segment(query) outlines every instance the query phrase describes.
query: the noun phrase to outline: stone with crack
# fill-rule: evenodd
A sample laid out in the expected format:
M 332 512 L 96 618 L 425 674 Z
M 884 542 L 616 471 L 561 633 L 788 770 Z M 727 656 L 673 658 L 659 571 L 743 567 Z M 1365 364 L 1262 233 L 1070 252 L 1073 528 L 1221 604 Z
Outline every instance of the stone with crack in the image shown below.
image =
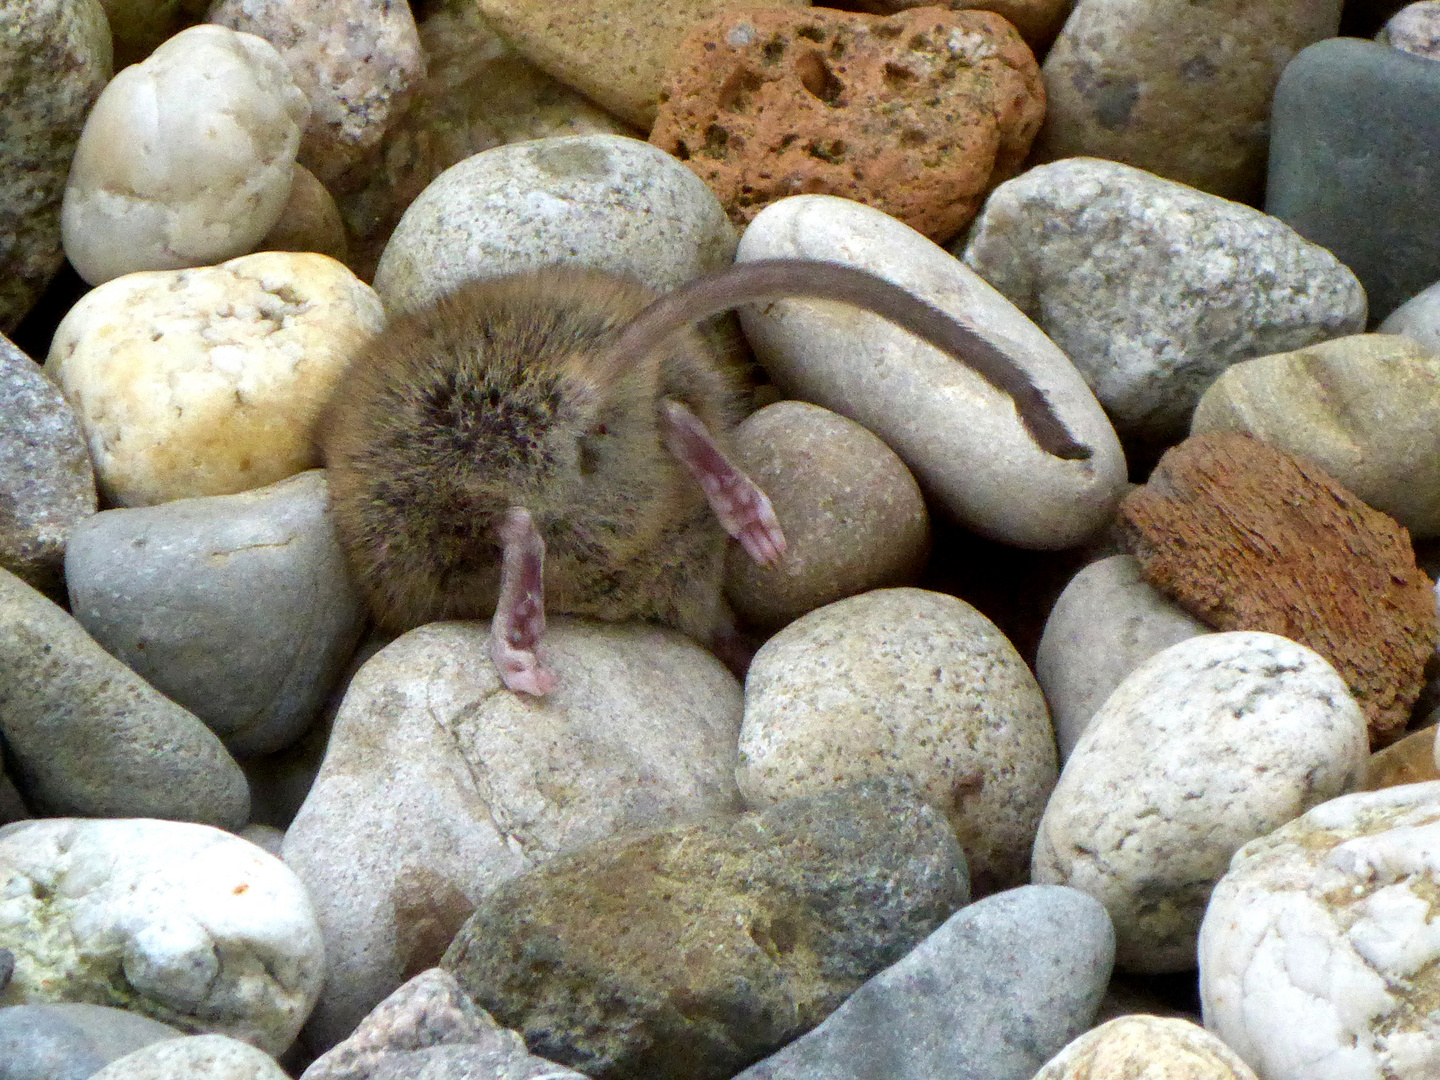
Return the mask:
M 1206 1025 L 1267 1080 L 1428 1080 L 1440 1074 L 1440 813 L 1440 782 L 1427 782 L 1336 798 L 1239 850 L 1215 890 L 1199 936 L 1200 990 Z

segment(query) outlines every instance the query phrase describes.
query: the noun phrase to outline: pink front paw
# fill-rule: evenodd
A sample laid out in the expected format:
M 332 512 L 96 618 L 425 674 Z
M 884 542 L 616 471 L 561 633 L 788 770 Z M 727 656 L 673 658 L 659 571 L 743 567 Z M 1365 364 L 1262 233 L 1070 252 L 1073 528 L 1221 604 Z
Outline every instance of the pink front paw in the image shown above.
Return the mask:
M 493 650 L 493 658 L 503 683 L 511 691 L 539 697 L 548 694 L 558 685 L 558 678 L 553 672 L 543 666 L 533 651 L 498 647 Z

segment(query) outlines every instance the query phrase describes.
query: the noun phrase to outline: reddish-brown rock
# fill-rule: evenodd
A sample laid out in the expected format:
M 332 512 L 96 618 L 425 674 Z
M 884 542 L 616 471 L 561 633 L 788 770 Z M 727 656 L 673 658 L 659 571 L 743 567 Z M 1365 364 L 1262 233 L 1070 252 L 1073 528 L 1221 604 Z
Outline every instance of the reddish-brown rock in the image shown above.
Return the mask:
M 1144 578 L 1215 629 L 1272 631 L 1313 648 L 1337 668 L 1368 717 L 1372 745 L 1385 745 L 1402 735 L 1410 708 L 1424 683 L 1423 669 L 1437 641 L 1436 605 L 1430 580 L 1416 566 L 1408 532 L 1387 515 L 1372 509 L 1314 465 L 1240 433 L 1208 433 L 1191 437 L 1165 453 L 1146 485 L 1133 491 L 1120 505 L 1120 529 L 1127 545 L 1140 561 Z
M 938 6 L 956 10 L 981 9 L 999 14 L 1015 26 L 1037 57 L 1041 57 L 1060 31 L 1074 5 L 1073 0 L 944 0 L 940 3 L 923 0 L 831 0 L 822 6 L 887 16 L 900 11 L 923 6 Z
M 950 239 L 971 220 L 989 189 L 1018 171 L 1044 115 L 1044 90 L 1034 57 L 1013 26 L 994 13 L 924 7 L 885 17 L 828 10 L 738 10 L 697 26 L 679 46 L 662 91 L 659 115 L 649 140 L 687 163 L 716 193 L 738 227 L 745 225 L 768 203 L 797 193 L 825 193 L 863 202 L 891 214 L 939 243 Z

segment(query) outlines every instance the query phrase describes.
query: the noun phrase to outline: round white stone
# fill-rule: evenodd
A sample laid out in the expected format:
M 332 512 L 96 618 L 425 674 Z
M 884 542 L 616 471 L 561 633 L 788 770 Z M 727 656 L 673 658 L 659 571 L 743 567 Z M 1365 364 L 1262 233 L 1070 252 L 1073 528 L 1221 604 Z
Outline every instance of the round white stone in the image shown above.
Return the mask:
M 1211 891 L 1238 847 L 1284 824 L 1318 803 L 1355 789 L 1364 777 L 1369 752 L 1365 718 L 1337 672 L 1317 653 L 1288 639 L 1262 632 L 1228 632 L 1194 637 L 1163 650 L 1132 672 L 1098 710 L 1068 759 L 1040 823 L 1032 860 L 1033 881 L 1070 885 L 1096 896 L 1110 912 L 1117 934 L 1117 965 L 1142 973 L 1186 970 L 1195 964 L 1195 937 Z
M 199 25 L 171 37 L 146 60 L 123 70 L 106 86 L 85 123 L 69 175 L 62 210 L 62 236 L 66 254 L 82 278 L 94 285 L 131 272 L 209 264 L 250 252 L 276 221 L 288 198 L 297 149 L 310 109 L 275 48 L 259 37 L 212 25 Z
M 243 1042 L 222 1035 L 212 1034 L 170 1040 L 152 1044 L 117 1059 L 91 1076 L 89 1080 L 288 1080 L 288 1075 L 272 1057 Z

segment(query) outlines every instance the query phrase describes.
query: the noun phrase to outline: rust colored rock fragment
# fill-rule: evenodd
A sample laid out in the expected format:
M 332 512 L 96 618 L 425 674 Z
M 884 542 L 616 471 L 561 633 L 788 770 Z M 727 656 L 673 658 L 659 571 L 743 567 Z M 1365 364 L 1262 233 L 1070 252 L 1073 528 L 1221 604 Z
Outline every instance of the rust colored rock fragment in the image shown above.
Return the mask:
M 1193 436 L 1165 453 L 1146 485 L 1133 491 L 1121 504 L 1119 526 L 1127 547 L 1140 560 L 1143 578 L 1218 630 L 1259 630 L 1280 634 L 1313 648 L 1337 668 L 1367 716 L 1372 745 L 1385 745 L 1402 735 L 1410 708 L 1423 685 L 1425 662 L 1435 649 L 1438 632 L 1432 583 L 1416 566 L 1408 532 L 1388 516 L 1371 508 L 1314 465 L 1240 433 L 1213 433 Z
M 939 243 L 951 238 L 972 219 L 989 188 L 1017 173 L 1044 116 L 1044 91 L 1034 57 L 1013 26 L 994 13 L 923 7 L 884 17 L 828 10 L 739 10 L 696 26 L 678 48 L 664 86 L 651 142 L 682 159 L 713 189 L 738 227 L 746 225 L 767 203 L 798 193 L 824 193 L 852 199 L 884 210 Z

